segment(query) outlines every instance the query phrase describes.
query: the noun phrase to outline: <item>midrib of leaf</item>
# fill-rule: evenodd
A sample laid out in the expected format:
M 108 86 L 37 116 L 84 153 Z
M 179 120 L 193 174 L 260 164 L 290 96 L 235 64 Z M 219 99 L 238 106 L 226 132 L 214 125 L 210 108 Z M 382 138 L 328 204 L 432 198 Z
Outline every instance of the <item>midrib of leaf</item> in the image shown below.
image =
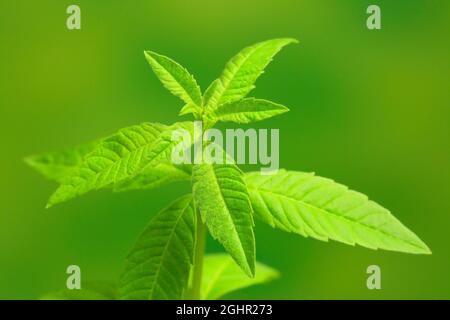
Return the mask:
M 211 167 L 214 173 L 214 181 L 216 185 L 220 192 L 221 200 L 221 201 L 223 205 L 226 209 L 233 222 L 233 224 L 232 225 L 235 232 L 238 236 L 241 241 L 241 239 L 240 234 L 236 227 L 235 221 L 233 218 L 233 216 L 230 211 L 226 203 L 225 198 L 223 194 L 222 189 L 217 178 L 216 172 L 213 165 Z M 231 178 L 225 177 L 222 179 L 229 179 Z
M 50 198 L 47 208 L 55 204 L 65 201 L 93 190 L 111 186 L 118 183 L 135 176 L 141 172 L 148 166 L 153 165 L 163 157 L 168 156 L 168 152 L 177 142 L 172 141 L 170 135 L 172 131 L 182 128 L 190 131 L 192 127 L 192 122 L 180 122 L 169 126 L 158 124 L 143 124 L 136 126 L 125 128 L 109 138 L 104 140 L 100 146 L 88 154 L 82 164 L 72 172 Z
M 274 191 L 265 189 L 261 187 L 254 188 L 256 187 L 249 186 L 249 189 L 253 190 L 259 193 L 262 191 L 279 197 L 287 199 L 288 201 L 296 203 L 299 202 L 308 207 L 314 209 L 310 211 L 313 213 L 318 209 L 323 215 L 331 215 L 335 217 L 345 221 L 351 224 L 355 224 L 366 228 L 379 233 L 390 238 L 400 241 L 419 249 L 423 250 L 423 248 L 414 243 L 387 233 L 380 229 L 375 228 L 368 225 L 355 220 L 349 218 L 331 211 L 328 211 L 322 207 L 315 206 L 303 200 L 303 198 L 299 199 L 292 196 L 291 197 Z M 355 209 L 359 207 L 359 205 L 345 212 L 348 213 Z M 328 204 L 340 197 L 332 198 L 327 204 Z M 365 218 L 371 214 L 367 214 L 362 218 Z M 320 219 L 315 220 L 320 224 Z M 306 224 L 307 223 L 304 218 L 303 220 Z
M 248 277 L 254 277 L 255 257 L 255 251 L 254 234 L 253 230 L 254 224 L 251 205 L 246 185 L 241 172 L 237 166 L 233 165 L 224 165 L 202 164 L 193 167 L 193 188 L 194 200 L 200 211 L 201 217 L 206 224 L 212 236 L 220 242 Z
M 249 184 L 248 189 L 250 194 L 250 190 L 251 191 L 258 194 L 260 198 L 262 198 L 263 199 L 262 204 L 268 212 L 271 212 L 270 208 L 267 206 L 267 202 L 263 197 L 261 194 L 261 193 L 257 188 L 250 185 Z M 281 226 L 285 226 L 284 225 L 283 221 L 278 218 L 278 216 L 274 215 L 270 216 L 277 221 Z M 291 219 L 290 215 L 286 215 L 286 217 L 289 221 L 292 225 L 293 223 L 293 221 Z M 274 225 L 271 224 L 273 228 Z M 287 228 L 286 230 L 288 230 Z
M 183 208 L 182 212 L 176 220 L 176 222 L 170 233 L 168 240 L 164 246 L 162 257 L 158 265 L 155 275 L 155 279 L 158 279 L 164 259 L 165 256 L 167 252 L 168 247 L 171 242 L 172 239 L 175 234 L 175 231 L 180 221 L 184 215 L 185 211 L 192 203 L 192 201 L 191 201 Z M 150 290 L 149 297 L 150 299 L 153 294 L 154 290 L 157 283 L 157 281 L 154 281 L 152 286 Z M 161 286 L 161 290 L 167 295 Z
M 103 159 L 109 160 L 112 164 L 108 170 L 108 176 L 116 163 L 122 162 L 126 163 L 127 170 L 128 166 L 131 156 L 136 157 L 142 161 L 142 154 L 144 150 L 153 146 L 157 142 L 163 131 L 161 132 L 151 132 L 154 136 L 153 141 L 149 144 L 143 144 L 142 146 L 138 147 L 134 150 L 129 149 L 129 147 L 125 144 L 121 144 L 119 146 L 126 148 L 129 153 L 125 157 L 121 158 L 121 155 L 114 150 L 109 150 L 117 154 L 117 156 L 122 159 L 115 161 L 106 157 L 98 156 L 92 156 L 91 154 L 95 152 L 95 150 L 86 156 L 86 158 L 90 157 L 95 159 L 97 157 Z M 124 132 L 119 132 L 118 134 L 129 142 L 136 147 L 136 143 L 129 138 Z M 95 173 L 95 182 L 96 184 L 99 177 L 100 177 L 101 171 L 99 173 L 90 167 L 86 167 Z M 122 166 L 117 166 L 115 169 L 114 177 L 113 181 L 116 181 L 118 173 Z M 135 130 L 134 132 L 138 135 L 145 141 L 147 139 Z M 119 144 L 120 143 L 116 141 L 112 141 L 108 143 Z M 84 177 L 80 176 L 81 179 L 88 180 Z M 167 130 L 168 128 L 164 129 Z
M 202 100 L 201 91 L 193 75 L 189 73 L 187 69 L 177 62 L 166 56 L 150 51 L 145 51 L 145 55 L 157 77 L 160 79 L 164 87 L 180 98 L 188 104 L 192 104 L 200 109 Z M 170 81 L 166 81 L 165 76 L 169 75 Z M 171 82 L 175 83 L 178 88 L 173 87 Z M 178 92 L 180 87 L 182 92 Z M 169 63 L 169 67 L 165 64 Z M 177 72 L 181 72 L 181 74 L 177 74 Z
M 245 57 L 239 65 L 239 66 L 234 63 L 234 61 L 230 61 L 229 63 L 233 63 L 236 67 L 237 66 L 236 70 L 232 75 L 232 77 L 229 77 L 228 83 L 225 85 L 220 76 L 219 80 L 221 85 L 221 91 L 213 98 L 217 101 L 217 105 L 213 106 L 207 106 L 207 108 L 211 108 L 214 109 L 221 104 L 221 100 L 223 96 L 223 95 L 227 90 L 232 80 L 239 71 L 240 69 L 247 61 L 256 50 L 257 49 L 259 49 L 261 45 L 260 45 L 253 47 L 249 54 Z
M 196 101 L 196 97 L 188 90 L 186 90 L 183 86 L 183 88 L 191 100 L 191 102 L 195 105 L 199 107 L 199 106 Z M 164 68 L 165 71 L 178 83 L 174 74 L 174 73 Z M 182 87 L 181 84 L 180 86 Z
M 194 206 L 192 197 L 185 206 L 176 209 L 180 212 L 171 225 L 170 231 L 163 246 L 158 246 L 158 248 L 162 248 L 162 253 L 156 257 L 160 257 L 159 262 L 154 273 L 150 275 L 145 275 L 146 278 L 151 278 L 153 282 L 153 286 L 137 289 L 133 289 L 133 295 L 137 292 L 146 292 L 149 300 L 154 300 L 153 295 L 157 287 L 160 291 L 165 297 L 165 299 L 170 299 L 165 286 L 158 285 L 159 281 L 158 280 L 163 269 L 164 262 L 167 261 L 166 256 L 169 251 L 169 247 L 172 243 L 172 241 L 177 235 L 177 231 L 179 228 L 180 224 L 184 219 L 186 215 L 186 212 L 190 206 Z M 125 283 L 127 284 L 121 287 L 123 292 L 125 288 L 132 286 L 137 282 L 141 282 L 143 278 L 141 277 Z M 125 270 L 126 274 L 132 274 L 135 269 L 142 266 L 140 265 L 144 262 L 139 262 L 132 267 Z M 147 246 L 144 246 L 138 250 L 134 250 L 131 252 L 133 256 L 149 249 Z M 181 241 L 182 246 L 189 251 L 186 243 Z M 170 273 L 166 274 L 174 280 L 174 276 Z M 159 219 L 161 212 L 154 219 Z M 194 214 L 194 227 L 196 217 Z M 178 201 L 187 196 L 187 195 L 177 200 Z M 169 210 L 172 206 L 171 206 L 164 210 Z M 166 226 L 164 229 L 168 229 Z

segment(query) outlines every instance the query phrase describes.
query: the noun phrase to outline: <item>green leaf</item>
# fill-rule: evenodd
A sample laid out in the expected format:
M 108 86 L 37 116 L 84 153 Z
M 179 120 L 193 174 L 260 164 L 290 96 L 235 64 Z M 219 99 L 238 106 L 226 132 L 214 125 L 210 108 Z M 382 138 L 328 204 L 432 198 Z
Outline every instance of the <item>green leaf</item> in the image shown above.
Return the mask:
M 47 207 L 50 207 L 58 203 L 63 202 L 90 191 L 111 186 L 119 183 L 136 175 L 148 166 L 153 166 L 159 161 L 167 159 L 170 155 L 171 149 L 178 143 L 171 140 L 172 131 L 180 128 L 191 130 L 192 126 L 192 122 L 186 122 L 182 123 L 177 123 L 171 126 L 167 126 L 155 123 L 145 123 L 126 128 L 106 139 L 96 148 L 86 156 L 82 164 L 74 170 L 72 170 L 61 185 L 50 198 Z
M 419 254 L 431 254 L 429 248 L 412 232 L 405 227 L 387 210 L 360 193 L 350 190 L 345 186 L 337 183 L 332 180 L 316 176 L 312 173 L 308 173 L 281 170 L 275 175 L 261 175 L 257 172 L 246 174 L 245 179 L 247 183 L 253 208 L 256 216 L 272 226 L 288 231 L 326 241 L 330 239 L 353 245 L 357 244 L 372 249 L 381 249 Z
M 247 275 L 253 276 L 255 269 L 255 242 L 253 230 L 253 226 L 252 211 L 246 186 L 243 180 L 241 171 L 234 165 L 204 164 L 194 165 L 192 170 L 193 194 L 195 203 L 200 212 L 202 219 L 206 224 L 212 236 L 219 241 Z
M 166 209 L 162 211 L 155 217 L 151 221 L 137 241 L 126 259 L 124 271 L 120 277 L 119 294 L 119 299 L 146 300 L 166 300 L 181 299 L 187 286 L 194 253 L 196 228 L 196 217 L 191 194 L 178 199 Z
M 199 111 L 200 113 L 200 108 L 196 107 L 198 106 L 194 104 L 185 104 L 182 108 L 178 114 L 180 116 L 185 115 L 190 113 L 197 114 Z
M 180 98 L 187 104 L 197 110 L 200 110 L 202 103 L 202 98 L 201 91 L 194 77 L 182 66 L 173 60 L 165 56 L 149 51 L 145 51 L 145 56 L 157 77 L 159 78 L 162 83 L 171 93 Z
M 78 167 L 70 172 L 70 175 L 66 177 L 61 185 L 51 197 L 48 203 L 48 207 L 83 194 L 89 191 L 106 187 L 132 176 L 141 168 L 143 161 L 150 151 L 154 142 L 158 139 L 162 132 L 169 128 L 164 125 L 156 123 L 144 123 L 142 124 L 133 126 L 122 129 L 117 133 L 106 139 L 90 153 L 85 158 L 82 164 Z
M 175 166 L 169 163 L 160 163 L 155 166 L 150 166 L 146 167 L 143 171 L 136 176 L 119 184 L 114 187 L 114 191 L 119 192 L 133 190 L 148 190 L 158 188 L 173 182 L 182 181 L 189 181 L 191 176 L 190 177 L 190 172 L 183 167 L 179 166 Z
M 173 140 L 172 135 L 175 130 L 184 130 L 190 133 L 191 137 L 191 141 L 193 141 L 193 133 L 194 127 L 193 122 L 177 122 L 161 133 L 159 137 L 156 139 L 151 148 L 150 151 L 143 161 L 147 166 L 142 168 L 145 169 L 147 167 L 152 166 L 158 161 L 162 161 L 171 160 L 171 154 L 174 147 L 181 143 L 177 139 Z
M 293 43 L 297 43 L 297 40 L 289 38 L 283 38 L 279 39 L 274 39 L 258 43 L 244 49 L 231 59 L 227 64 L 220 78 L 211 84 L 205 95 L 206 108 L 207 112 L 211 112 L 217 107 L 223 104 L 237 101 L 245 97 L 254 87 L 254 83 L 275 55 L 286 45 Z
M 245 124 L 262 120 L 287 112 L 290 110 L 286 107 L 267 100 L 251 98 L 247 98 L 241 100 L 221 105 L 213 112 L 212 117 L 213 119 L 221 121 L 230 121 L 238 123 Z
M 225 254 L 211 254 L 204 257 L 203 273 L 201 289 L 201 299 L 207 300 L 218 299 L 224 295 L 231 292 L 254 285 L 268 282 L 279 277 L 279 273 L 275 270 L 259 262 L 256 263 L 256 273 L 254 278 L 250 278 L 245 275 L 235 263 L 229 255 Z
M 40 300 L 116 300 L 116 285 L 108 282 L 88 282 L 83 284 L 82 282 L 81 289 L 75 289 L 71 290 L 67 289 L 61 290 L 57 292 L 47 294 L 41 297 L 40 296 Z
M 47 179 L 61 183 L 71 170 L 72 170 L 81 164 L 85 156 L 93 150 L 96 146 L 100 144 L 101 140 L 83 144 L 78 146 L 60 151 L 34 155 L 27 157 L 24 160 L 29 166 L 33 168 L 47 178 Z
M 219 79 L 215 79 L 209 86 L 206 90 L 203 96 L 203 106 L 210 106 L 211 108 L 218 105 L 219 91 L 223 89 L 222 88 L 218 89 L 221 85 L 221 80 Z

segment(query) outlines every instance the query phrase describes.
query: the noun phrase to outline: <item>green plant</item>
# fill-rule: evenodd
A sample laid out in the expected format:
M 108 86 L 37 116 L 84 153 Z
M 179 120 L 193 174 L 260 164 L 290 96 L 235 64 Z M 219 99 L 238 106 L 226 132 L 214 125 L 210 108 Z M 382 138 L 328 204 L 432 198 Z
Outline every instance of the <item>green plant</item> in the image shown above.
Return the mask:
M 144 123 L 122 129 L 107 138 L 61 152 L 32 156 L 26 159 L 27 163 L 47 177 L 61 184 L 50 198 L 47 208 L 93 190 L 108 188 L 118 191 L 154 188 L 175 181 L 192 181 L 192 193 L 176 200 L 152 219 L 128 255 L 120 280 L 117 297 L 125 299 L 213 299 L 238 288 L 270 280 L 277 276 L 276 271 L 255 261 L 254 217 L 278 229 L 325 241 L 330 239 L 353 245 L 357 244 L 372 249 L 381 249 L 420 254 L 431 254 L 427 246 L 385 209 L 365 196 L 331 180 L 302 172 L 282 170 L 272 175 L 262 175 L 256 172 L 244 174 L 235 164 L 212 164 L 174 165 L 170 160 L 171 153 L 176 144 L 171 138 L 172 131 L 181 128 L 193 132 L 193 122 L 178 122 L 171 125 Z M 168 90 L 183 100 L 185 104 L 179 115 L 192 113 L 195 119 L 203 122 L 206 128 L 212 128 L 217 121 L 232 121 L 238 123 L 248 123 L 265 119 L 289 111 L 286 107 L 264 100 L 245 97 L 254 87 L 254 83 L 274 56 L 286 45 L 298 42 L 293 39 L 273 39 L 245 48 L 228 62 L 222 75 L 207 88 L 203 95 L 193 76 L 179 64 L 167 57 L 149 51 L 144 54 L 154 72 Z M 204 241 L 206 230 L 223 245 L 228 254 L 204 255 Z M 83 298 L 98 297 L 100 293 L 93 293 L 86 292 Z M 71 298 L 68 294 L 61 293 L 58 297 Z M 111 296 L 109 287 L 105 298 Z

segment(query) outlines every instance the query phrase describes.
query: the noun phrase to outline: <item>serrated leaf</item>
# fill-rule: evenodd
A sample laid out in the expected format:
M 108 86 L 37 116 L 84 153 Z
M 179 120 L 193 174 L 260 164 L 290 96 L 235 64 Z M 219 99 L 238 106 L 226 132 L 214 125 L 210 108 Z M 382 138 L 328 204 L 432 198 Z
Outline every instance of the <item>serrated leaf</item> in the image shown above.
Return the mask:
M 255 266 L 255 242 L 253 230 L 253 226 L 252 211 L 246 186 L 243 180 L 241 171 L 234 165 L 230 164 L 224 165 L 203 163 L 193 166 L 192 172 L 193 194 L 196 207 L 199 209 L 202 219 L 206 224 L 211 235 L 220 242 L 246 274 L 250 276 L 254 276 Z
M 69 172 L 81 164 L 85 156 L 93 150 L 102 140 L 98 140 L 74 147 L 65 149 L 61 151 L 57 151 L 34 155 L 25 158 L 24 161 L 31 167 L 40 173 L 45 177 L 50 180 L 62 183 L 63 179 L 67 176 Z
M 112 283 L 104 282 L 92 282 L 82 283 L 81 289 L 75 289 L 71 290 L 67 289 L 61 290 L 57 292 L 47 294 L 41 297 L 40 296 L 40 300 L 116 300 L 116 285 Z
M 279 276 L 279 274 L 276 270 L 256 261 L 256 270 L 254 278 L 250 278 L 244 274 L 229 255 L 223 254 L 210 254 L 204 257 L 203 274 L 201 288 L 201 299 L 208 300 L 218 299 L 228 293 L 251 286 L 271 281 Z
M 82 164 L 70 173 L 64 180 L 64 181 L 50 198 L 47 208 L 61 202 L 74 198 L 90 191 L 112 186 L 132 177 L 136 175 L 148 166 L 153 166 L 159 161 L 167 159 L 170 155 L 171 149 L 178 143 L 171 140 L 172 131 L 182 128 L 190 131 L 193 126 L 191 122 L 184 122 L 168 126 L 152 123 L 146 123 L 129 127 L 121 130 L 117 133 L 106 139 L 96 148 L 86 156 Z
M 245 177 L 248 187 L 253 208 L 256 216 L 272 226 L 283 230 L 297 233 L 306 237 L 310 236 L 317 239 L 326 241 L 330 239 L 351 245 L 357 244 L 372 249 L 382 249 L 409 253 L 424 254 L 432 253 L 428 247 L 412 232 L 400 223 L 389 211 L 360 193 L 350 190 L 345 186 L 337 183 L 332 180 L 316 176 L 312 173 L 308 173 L 281 170 L 275 175 L 261 175 L 257 172 L 248 173 Z
M 187 70 L 178 63 L 167 57 L 151 51 L 146 51 L 145 56 L 157 77 L 159 78 L 162 83 L 171 93 L 180 98 L 194 109 L 199 110 L 202 104 L 202 97 L 200 88 L 195 79 Z
M 214 120 L 221 121 L 230 121 L 238 123 L 245 124 L 262 120 L 287 112 L 289 109 L 284 106 L 267 100 L 251 98 L 245 98 L 237 101 L 221 105 L 213 112 L 212 117 Z
M 66 177 L 61 185 L 51 197 L 48 203 L 48 207 L 58 203 L 63 202 L 92 190 L 99 189 L 133 176 L 142 165 L 143 159 L 149 154 L 154 142 L 158 139 L 162 132 L 169 127 L 161 124 L 147 123 L 142 124 L 133 126 L 122 129 L 115 134 L 107 138 L 90 153 L 85 158 L 82 164 L 74 170 Z
M 161 187 L 170 183 L 180 181 L 190 181 L 190 172 L 181 166 L 175 166 L 169 163 L 160 163 L 155 166 L 150 166 L 146 168 L 140 173 L 134 177 L 130 179 L 118 184 L 114 187 L 114 191 L 119 192 L 134 190 L 148 190 Z
M 124 270 L 120 278 L 119 293 L 119 299 L 146 300 L 167 300 L 181 299 L 188 284 L 190 269 L 193 262 L 196 228 L 196 217 L 191 194 L 178 199 L 166 209 L 153 218 L 137 241 L 126 259 Z
M 217 106 L 218 104 L 219 92 L 222 90 L 221 85 L 222 87 L 221 81 L 220 79 L 216 79 L 209 85 L 205 92 L 203 96 L 203 105 L 206 106 Z
M 254 83 L 272 59 L 285 45 L 298 42 L 297 40 L 289 38 L 283 38 L 279 39 L 274 39 L 258 43 L 244 49 L 235 56 L 227 63 L 223 72 L 220 78 L 213 83 L 208 91 L 206 108 L 207 112 L 211 112 L 217 107 L 223 104 L 233 102 L 244 98 L 254 87 Z

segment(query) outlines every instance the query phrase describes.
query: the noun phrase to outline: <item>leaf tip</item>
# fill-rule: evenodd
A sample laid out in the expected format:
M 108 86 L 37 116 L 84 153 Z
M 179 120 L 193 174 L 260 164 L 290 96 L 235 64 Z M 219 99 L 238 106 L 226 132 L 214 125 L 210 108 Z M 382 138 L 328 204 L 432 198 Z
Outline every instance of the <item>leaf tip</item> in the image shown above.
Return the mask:
M 52 194 L 48 200 L 46 205 L 45 208 L 48 209 L 52 207 L 59 202 L 57 198 L 56 199 L 57 191 L 59 190 L 56 191 Z
M 255 270 L 249 269 L 250 270 L 245 270 L 246 275 L 250 278 L 253 279 L 255 278 Z
M 154 56 L 156 55 L 155 53 L 151 51 L 145 50 L 144 53 L 144 55 L 147 60 L 147 61 L 152 62 L 154 61 Z
M 285 43 L 285 45 L 293 43 L 291 44 L 299 44 L 299 40 L 295 39 L 297 38 L 290 37 L 286 37 L 288 38 L 282 38 L 279 40 L 283 40 Z
M 250 260 L 252 261 L 248 261 L 245 272 L 246 272 L 249 278 L 255 278 L 256 274 L 256 266 L 255 259 Z
M 285 113 L 290 111 L 290 109 L 288 107 L 284 106 L 282 106 L 280 110 L 282 112 L 280 113 Z
M 24 163 L 29 164 L 30 164 L 31 161 L 32 163 L 32 156 L 26 156 L 21 159 Z
M 281 272 L 280 272 L 277 270 L 273 269 L 272 278 L 272 279 L 276 279 L 281 278 L 282 275 Z
M 27 156 L 22 158 L 23 163 L 24 163 L 28 166 L 34 168 L 37 166 L 36 156 L 30 155 L 32 156 Z
M 62 191 L 64 186 L 60 186 L 50 197 L 46 205 L 46 209 L 48 209 L 59 203 L 66 201 L 72 197 L 67 198 L 61 191 L 61 189 Z
M 428 255 L 432 255 L 432 252 L 430 248 L 423 242 L 421 244 L 421 251 L 420 249 L 418 253 L 421 254 Z
M 431 249 L 425 244 L 425 242 L 420 239 L 417 235 L 413 234 L 413 238 L 411 239 L 410 244 L 414 246 L 408 250 L 404 251 L 406 253 L 418 254 L 425 255 L 431 255 L 432 253 Z

